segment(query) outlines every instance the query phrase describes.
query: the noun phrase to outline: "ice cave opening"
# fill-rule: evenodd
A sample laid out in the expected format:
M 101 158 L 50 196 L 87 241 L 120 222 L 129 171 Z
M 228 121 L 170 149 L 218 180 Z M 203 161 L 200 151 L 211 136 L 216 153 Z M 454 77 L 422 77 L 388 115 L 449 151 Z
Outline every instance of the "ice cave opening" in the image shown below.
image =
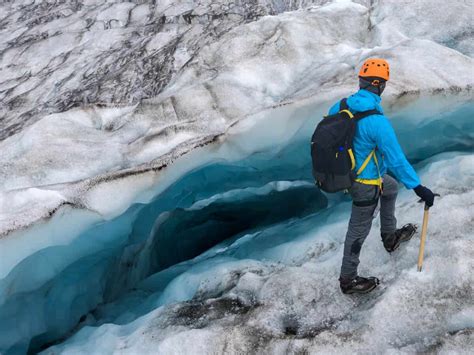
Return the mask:
M 195 287 L 179 281 L 179 276 L 198 260 L 205 258 L 213 258 L 223 251 L 241 259 L 263 258 L 251 254 L 262 245 L 278 245 L 289 241 L 309 227 L 312 216 L 320 215 L 320 224 L 338 211 L 330 208 L 350 199 L 344 195 L 328 196 L 320 192 L 313 184 L 309 157 L 309 140 L 316 118 L 310 118 L 284 147 L 276 142 L 271 148 L 253 153 L 237 161 L 218 160 L 200 167 L 182 177 L 148 203 L 137 203 L 130 206 L 125 213 L 112 220 L 95 224 L 67 245 L 58 245 L 36 252 L 16 266 L 0 283 L 0 352 L 10 354 L 29 352 L 34 353 L 61 342 L 85 326 L 96 327 L 106 323 L 126 324 L 160 306 L 181 300 L 191 299 L 196 291 Z M 461 104 L 441 113 L 421 112 L 420 108 L 412 108 L 391 117 L 401 143 L 410 161 L 420 168 L 427 159 L 444 152 L 471 152 L 474 146 L 472 121 L 474 104 Z M 248 247 L 230 251 L 229 247 L 252 239 Z M 7 288 L 15 283 L 15 293 L 8 292 Z M 67 259 L 67 267 L 56 268 Z M 427 118 L 422 120 L 412 119 L 420 116 Z M 169 286 L 173 281 L 176 285 L 170 290 Z

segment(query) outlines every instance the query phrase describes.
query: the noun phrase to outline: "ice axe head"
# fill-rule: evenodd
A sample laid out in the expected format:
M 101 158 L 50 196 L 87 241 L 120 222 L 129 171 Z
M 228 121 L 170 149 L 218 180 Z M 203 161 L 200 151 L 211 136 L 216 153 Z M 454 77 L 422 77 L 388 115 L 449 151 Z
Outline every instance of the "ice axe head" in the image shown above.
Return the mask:
M 430 207 L 425 203 L 424 209 L 427 210 L 429 210 Z M 434 193 L 435 198 L 436 197 L 440 197 L 440 194 L 436 193 Z M 421 199 L 420 199 L 419 198 L 418 203 L 421 203 L 425 201 Z

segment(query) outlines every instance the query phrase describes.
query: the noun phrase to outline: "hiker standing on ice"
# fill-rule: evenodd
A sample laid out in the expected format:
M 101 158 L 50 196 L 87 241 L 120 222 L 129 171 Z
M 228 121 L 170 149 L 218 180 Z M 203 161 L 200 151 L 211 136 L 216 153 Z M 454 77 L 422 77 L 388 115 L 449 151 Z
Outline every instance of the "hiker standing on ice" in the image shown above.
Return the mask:
M 386 173 L 388 169 L 407 189 L 412 189 L 429 206 L 433 205 L 434 195 L 431 190 L 421 185 L 419 178 L 402 151 L 390 122 L 383 114 L 380 97 L 389 78 L 389 64 L 383 59 L 369 58 L 363 64 L 359 73 L 359 91 L 349 97 L 338 102 L 329 110 L 329 115 L 324 118 L 318 126 L 312 139 L 313 173 L 318 184 L 323 191 L 332 192 L 347 189 L 353 198 L 352 210 L 345 241 L 343 258 L 339 281 L 342 293 L 366 293 L 374 289 L 380 281 L 374 277 L 360 277 L 357 272 L 360 250 L 371 228 L 373 215 L 380 199 L 380 209 L 381 235 L 384 247 L 390 253 L 397 249 L 401 243 L 411 239 L 417 228 L 412 223 L 396 229 L 395 206 L 398 189 L 397 181 Z

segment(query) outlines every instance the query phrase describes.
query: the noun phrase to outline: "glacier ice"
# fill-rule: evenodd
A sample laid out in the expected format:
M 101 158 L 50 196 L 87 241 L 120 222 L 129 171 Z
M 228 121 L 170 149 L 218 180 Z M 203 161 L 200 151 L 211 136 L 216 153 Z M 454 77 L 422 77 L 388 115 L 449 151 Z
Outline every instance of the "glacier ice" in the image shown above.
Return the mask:
M 160 311 L 173 316 L 175 302 L 198 302 L 215 299 L 217 303 L 248 312 L 256 308 L 255 326 L 267 336 L 274 336 L 286 328 L 295 336 L 304 338 L 321 332 L 315 328 L 357 326 L 346 319 L 352 303 L 337 296 L 335 304 L 330 304 L 338 291 L 334 286 L 348 216 L 347 197 L 323 196 L 312 184 L 307 149 L 307 137 L 313 122 L 305 122 L 284 147 L 273 144 L 240 160 L 220 160 L 205 164 L 181 177 L 150 201 L 134 204 L 117 217 L 103 221 L 94 213 L 71 208 L 53 216 L 50 222 L 22 232 L 25 236 L 15 239 L 17 246 L 31 234 L 48 235 L 50 246 L 36 251 L 14 266 L 1 282 L 1 341 L 11 344 L 11 350 L 38 349 L 66 336 L 68 330 L 83 328 L 59 348 L 68 351 L 88 339 L 77 351 L 100 351 L 92 349 L 105 332 L 112 342 L 102 345 L 115 349 L 113 325 L 132 340 L 137 329 L 146 328 L 162 317 Z M 407 155 L 418 162 L 423 181 L 437 189 L 443 196 L 432 213 L 439 224 L 430 223 L 430 231 L 442 241 L 445 232 L 452 234 L 455 245 L 459 238 L 469 238 L 469 215 L 463 206 L 472 200 L 472 155 L 458 151 L 472 149 L 472 133 L 469 129 L 469 121 L 474 109 L 472 104 L 465 104 L 430 119 L 431 123 L 411 128 L 418 139 L 407 143 Z M 381 247 L 373 236 L 364 251 L 361 264 L 381 276 L 387 284 L 394 285 L 399 271 L 418 280 L 420 276 L 410 276 L 416 257 L 416 245 L 410 245 L 408 254 L 391 260 L 380 256 Z M 451 286 L 452 274 L 446 277 L 446 286 L 460 295 L 458 312 L 467 312 L 463 307 L 470 265 L 451 265 L 452 273 L 464 271 L 466 275 Z M 410 191 L 402 192 L 399 204 L 400 223 L 409 221 L 410 215 L 419 220 L 421 210 Z M 429 261 L 438 258 L 440 264 L 447 265 L 446 259 L 457 247 L 436 246 L 431 240 L 426 259 L 426 275 L 439 269 Z M 261 313 L 260 303 L 274 302 L 275 291 L 282 299 Z M 245 134 L 230 142 L 228 149 L 238 149 L 238 142 L 249 137 Z M 329 295 L 313 287 L 307 288 L 308 284 L 331 286 Z M 290 293 L 282 284 L 299 280 Z M 399 115 L 394 121 L 396 128 L 408 119 Z M 449 207 L 456 215 L 443 216 L 442 210 Z M 174 322 L 164 318 L 160 331 Z M 313 311 L 305 315 L 308 302 L 315 305 Z M 8 255 L 3 255 L 3 271 L 7 270 Z M 147 350 L 133 346 L 127 351 L 134 352 Z M 35 322 L 30 322 L 32 308 L 36 311 Z M 191 328 L 196 327 L 192 319 L 184 322 Z M 436 338 L 444 328 L 440 328 L 430 335 Z M 435 145 L 426 137 L 439 137 Z M 422 115 L 422 112 L 408 111 L 409 115 Z M 449 149 L 454 152 L 433 155 Z M 406 346 L 400 340 L 394 347 Z M 325 316 L 316 317 L 324 308 Z M 392 334 L 400 334 L 397 327 Z M 405 340 L 406 332 L 399 336 Z
M 263 1 L 234 3 L 234 16 L 220 16 L 229 10 L 224 2 L 161 2 L 157 4 L 105 3 L 97 7 L 91 1 L 0 3 L 1 61 L 0 194 L 0 352 L 23 353 L 27 351 L 108 353 L 247 352 L 255 349 L 269 353 L 306 352 L 318 353 L 380 352 L 461 351 L 472 343 L 472 146 L 472 76 L 470 3 L 465 1 L 430 1 L 407 5 L 399 1 Z M 394 258 L 383 253 L 375 227 L 362 255 L 362 267 L 381 276 L 385 285 L 373 298 L 352 300 L 342 296 L 335 285 L 349 203 L 345 196 L 325 196 L 312 187 L 306 141 L 310 132 L 333 99 L 349 94 L 356 85 L 354 69 L 364 58 L 384 55 L 392 62 L 394 77 L 384 94 L 384 110 L 391 118 L 410 161 L 415 162 L 425 184 L 436 188 L 443 195 L 432 214 L 424 274 L 412 272 L 417 246 L 413 242 Z M 400 191 L 399 222 L 420 220 L 420 209 L 410 191 Z M 27 73 L 17 67 L 30 67 Z
M 38 120 L 48 113 L 60 112 L 83 105 L 135 104 L 141 99 L 157 96 L 206 43 L 218 40 L 224 34 L 237 26 L 257 20 L 266 15 L 296 9 L 305 4 L 275 0 L 242 1 L 236 2 L 203 0 L 198 2 L 186 0 L 152 2 L 132 1 L 99 3 L 87 0 L 76 0 L 63 2 L 22 1 L 18 2 L 2 1 L 0 5 L 0 50 L 2 54 L 2 75 L 0 79 L 0 95 L 2 102 L 0 117 L 3 122 L 0 139 L 5 138 Z
M 224 19 L 225 27 L 211 41 L 198 23 L 188 26 L 184 18 L 191 2 L 133 7 L 130 14 L 147 14 L 152 20 L 162 11 L 170 22 L 157 31 L 162 34 L 173 29 L 190 30 L 180 44 L 197 41 L 198 50 L 177 75 L 171 70 L 171 79 L 166 75 L 166 87 L 159 78 L 146 76 L 150 63 L 117 61 L 116 55 L 135 56 L 136 47 L 146 46 L 150 37 L 130 48 L 119 45 L 132 34 L 135 23 L 105 30 L 85 31 L 77 17 L 89 12 L 93 24 L 104 27 L 104 20 L 114 12 L 117 24 L 122 23 L 128 4 L 107 4 L 91 8 L 91 4 L 58 4 L 57 18 L 48 14 L 53 4 L 1 4 L 6 15 L 2 31 L 8 34 L 3 40 L 6 88 L 39 80 L 35 75 L 18 78 L 18 51 L 25 50 L 25 58 L 46 59 L 38 65 L 44 70 L 54 73 L 56 84 L 47 81 L 19 96 L 15 90 L 6 90 L 2 99 L 10 128 L 3 127 L 0 133 L 8 136 L 11 129 L 20 132 L 0 142 L 0 177 L 3 205 L 15 204 L 16 196 L 22 189 L 39 188 L 52 197 L 46 207 L 33 198 L 30 203 L 38 205 L 29 211 L 13 208 L 6 209 L 0 228 L 2 235 L 46 218 L 65 205 L 87 208 L 109 217 L 123 212 L 117 205 L 126 206 L 143 197 L 140 192 L 151 189 L 158 178 L 156 172 L 173 163 L 182 155 L 201 146 L 215 144 L 226 138 L 228 131 L 238 125 L 245 127 L 262 118 L 277 120 L 276 115 L 291 115 L 296 121 L 304 116 L 301 111 L 306 107 L 307 115 L 321 116 L 321 104 L 350 92 L 355 85 L 354 68 L 367 56 L 383 55 L 391 60 L 394 77 L 384 94 L 388 114 L 396 104 L 397 110 L 426 95 L 441 97 L 454 93 L 468 101 L 474 79 L 466 73 L 472 70 L 472 58 L 442 44 L 437 36 L 430 36 L 425 27 L 412 31 L 417 24 L 411 17 L 386 27 L 387 14 L 399 6 L 396 1 L 383 1 L 373 6 L 366 1 L 316 1 L 313 6 L 275 16 L 251 17 L 247 22 L 246 12 L 262 14 L 253 5 L 239 10 L 240 20 Z M 45 45 L 37 33 L 46 33 L 54 39 L 54 25 L 68 23 L 65 32 L 80 33 L 88 40 L 78 43 L 72 53 L 65 51 L 58 57 L 41 49 Z M 125 196 L 115 194 L 113 206 L 107 206 L 102 198 L 96 198 L 99 183 L 142 173 L 142 185 Z M 451 15 L 443 1 L 413 5 L 413 13 L 423 12 L 426 21 L 443 30 Z M 86 96 L 88 103 L 116 102 L 100 97 L 112 93 L 120 102 L 120 108 L 88 106 L 45 116 L 50 111 L 61 111 L 78 104 L 70 101 L 77 96 Z M 307 6 L 308 2 L 264 1 L 263 5 L 272 13 Z M 141 68 L 132 89 L 110 83 L 116 77 L 106 75 L 108 69 L 127 78 L 135 71 L 135 64 Z M 458 39 L 468 32 L 471 24 L 463 15 L 450 31 Z M 157 82 L 160 90 L 150 89 L 153 94 L 135 106 L 133 97 L 144 97 L 135 88 L 152 85 Z M 203 1 L 193 12 L 201 14 L 227 11 Z M 469 13 L 469 6 L 458 0 L 451 11 Z M 50 95 L 39 95 L 44 85 L 51 87 L 57 84 L 59 88 Z M 93 37 L 98 39 L 91 43 L 109 45 L 109 50 L 88 46 Z M 42 14 L 37 22 L 31 19 L 31 7 Z M 83 77 L 65 81 L 72 70 Z M 64 56 L 77 65 L 57 64 Z M 11 32 L 14 20 L 19 20 L 19 30 Z M 123 98 L 121 89 L 132 95 L 131 101 Z M 104 75 L 92 75 L 98 68 L 105 69 Z M 24 34 L 24 29 L 23 20 L 32 27 Z M 27 111 L 29 119 L 17 119 Z M 155 51 L 149 59 L 163 54 Z M 203 46 L 199 38 L 211 42 Z M 96 18 L 104 10 L 104 17 Z
M 353 298 L 341 295 L 336 281 L 349 209 L 349 201 L 296 220 L 291 219 L 248 233 L 229 243 L 220 244 L 198 257 L 151 276 L 140 283 L 134 292 L 97 312 L 107 320 L 104 325 L 87 325 L 66 342 L 46 350 L 45 354 L 94 352 L 99 353 L 176 353 L 251 352 L 280 353 L 304 351 L 318 353 L 385 352 L 389 351 L 414 352 L 424 351 L 459 352 L 472 342 L 473 311 L 472 304 L 472 233 L 471 214 L 473 195 L 474 156 L 470 153 L 452 152 L 435 156 L 421 163 L 419 172 L 442 196 L 432 210 L 424 273 L 417 273 L 415 266 L 419 243 L 411 242 L 394 256 L 384 253 L 378 234 L 377 221 L 362 254 L 361 271 L 374 273 L 382 277 L 383 286 L 369 297 Z M 412 194 L 402 191 L 399 203 L 398 216 L 401 224 L 422 219 L 422 209 Z M 432 169 L 439 174 L 430 179 Z M 443 213 L 450 208 L 450 214 Z

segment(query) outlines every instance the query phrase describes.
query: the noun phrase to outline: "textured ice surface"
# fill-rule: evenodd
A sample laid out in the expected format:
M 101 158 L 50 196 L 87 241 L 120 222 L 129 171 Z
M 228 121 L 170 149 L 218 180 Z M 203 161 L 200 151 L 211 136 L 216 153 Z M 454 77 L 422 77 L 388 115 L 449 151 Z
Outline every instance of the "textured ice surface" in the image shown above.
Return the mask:
M 0 198 L 0 349 L 19 353 L 42 348 L 87 324 L 67 345 L 94 353 L 113 349 L 150 350 L 154 341 L 165 354 L 182 344 L 183 351 L 245 351 L 255 348 L 269 352 L 297 352 L 300 347 L 322 353 L 358 350 L 395 348 L 402 351 L 461 350 L 472 341 L 471 255 L 472 249 L 472 156 L 441 156 L 429 164 L 424 160 L 444 151 L 472 151 L 472 99 L 471 1 L 421 1 L 408 5 L 402 1 L 304 1 L 238 2 L 230 9 L 223 3 L 181 1 L 150 4 L 75 2 L 29 2 L 0 4 L 1 57 Z M 412 242 L 398 258 L 387 256 L 373 234 L 364 254 L 363 266 L 385 279 L 389 288 L 366 300 L 351 300 L 340 295 L 335 283 L 348 209 L 346 199 L 332 196 L 327 200 L 305 182 L 311 181 L 307 148 L 309 133 L 333 99 L 351 93 L 356 86 L 356 69 L 367 56 L 385 56 L 392 64 L 392 78 L 384 95 L 384 111 L 390 115 L 410 160 L 420 162 L 424 184 L 437 187 L 443 194 L 438 210 L 433 209 L 432 239 L 423 276 L 412 272 L 417 246 Z M 400 223 L 421 219 L 420 209 L 408 191 L 400 197 Z M 152 257 L 168 253 L 149 246 L 172 245 L 174 233 L 181 233 L 182 248 L 169 253 L 166 263 Z M 255 203 L 258 208 L 270 209 L 279 219 L 256 223 L 251 217 L 263 212 L 247 208 Z M 233 236 L 195 259 L 162 269 L 203 252 L 206 233 L 213 233 L 212 244 Z M 290 194 L 293 209 L 280 208 Z M 305 199 L 314 197 L 317 203 L 308 210 Z M 245 208 L 238 213 L 240 197 Z M 187 221 L 183 227 L 174 218 Z
M 135 1 L 105 2 L 73 0 L 69 1 L 1 1 L 0 6 L 0 50 L 2 54 L 0 66 L 0 97 L 2 101 L 0 108 L 0 139 L 7 137 L 51 112 L 61 112 L 76 106 L 99 104 L 129 105 L 158 94 L 181 69 L 185 67 L 206 44 L 219 40 L 223 34 L 242 24 L 254 21 L 266 15 L 297 9 L 310 1 L 301 2 L 264 0 L 235 2 L 208 0 L 190 1 L 186 0 L 150 2 Z M 315 3 L 323 3 L 328 1 L 320 0 Z
M 59 197 L 56 203 L 43 206 L 31 197 L 31 204 L 39 207 L 26 211 L 8 207 L 8 214 L 1 218 L 0 235 L 49 216 L 63 204 L 86 207 L 103 215 L 115 216 L 133 200 L 137 200 L 140 192 L 153 185 L 162 169 L 190 150 L 226 138 L 229 128 L 240 122 L 240 127 L 249 128 L 255 120 L 265 118 L 274 123 L 274 107 L 285 107 L 287 116 L 303 106 L 313 110 L 337 96 L 349 94 L 356 85 L 355 70 L 367 56 L 383 56 L 391 61 L 393 77 L 384 94 L 387 112 L 395 105 L 397 110 L 421 96 L 429 95 L 429 106 L 445 94 L 458 94 L 461 101 L 469 99 L 472 85 L 472 58 L 441 43 L 437 35 L 430 36 L 426 29 L 412 30 L 419 25 L 412 13 L 423 13 L 424 20 L 436 26 L 438 35 L 454 15 L 457 19 L 454 27 L 445 30 L 456 38 L 470 31 L 473 23 L 463 13 L 469 13 L 469 4 L 460 0 L 444 11 L 446 5 L 430 2 L 416 3 L 409 12 L 398 11 L 400 20 L 386 26 L 386 14 L 399 6 L 397 1 L 383 1 L 372 5 L 365 2 L 355 3 L 348 1 L 329 3 L 321 1 L 308 8 L 272 16 L 250 16 L 251 22 L 242 14 L 237 22 L 227 17 L 222 21 L 230 25 L 214 36 L 202 29 L 198 20 L 190 25 L 185 20 L 192 2 L 150 6 L 108 3 L 98 7 L 77 2 L 59 5 L 44 3 L 27 5 L 3 4 L 2 31 L 6 33 L 1 67 L 3 80 L 15 87 L 2 91 L 5 116 L 0 129 L 7 136 L 12 128 L 16 132 L 26 124 L 31 126 L 0 142 L 0 180 L 2 196 L 0 206 L 7 206 L 13 195 L 33 186 Z M 152 55 L 137 49 L 149 44 L 150 37 L 177 28 L 187 33 L 176 44 L 193 50 L 192 59 L 174 75 L 150 74 L 151 66 L 161 68 L 157 63 L 145 65 L 141 60 L 167 59 L 166 53 L 154 50 Z M 105 205 L 104 199 L 91 190 L 103 182 L 141 173 L 145 182 L 121 200 L 113 201 L 114 207 Z M 99 108 L 93 105 L 46 116 L 46 112 L 63 110 L 79 104 L 69 102 L 83 95 L 93 97 L 86 102 L 119 102 L 121 108 Z M 265 2 L 263 7 L 274 13 L 294 8 L 294 2 Z M 142 40 L 134 39 L 134 16 L 141 18 L 148 13 Z M 34 64 L 39 60 L 39 77 L 32 72 L 18 78 L 23 61 Z M 189 13 L 221 11 L 223 7 L 204 2 Z M 38 88 L 21 95 L 15 94 L 18 85 L 31 85 L 38 80 Z M 136 90 L 158 82 L 159 88 L 144 96 L 136 94 Z M 60 47 L 50 50 L 51 42 L 74 47 L 73 51 L 62 50 L 58 58 L 55 53 Z M 153 26 L 161 12 L 170 22 L 157 29 Z M 76 36 L 86 42 L 77 44 L 74 40 L 53 40 L 54 36 Z M 25 20 L 24 32 L 47 33 L 45 38 L 15 30 Z M 52 30 L 64 22 L 73 27 L 62 32 Z M 255 6 L 244 7 L 238 13 L 255 13 Z M 46 95 L 44 86 L 53 88 L 55 79 L 59 88 Z M 45 103 L 45 108 L 36 100 L 57 101 L 61 104 Z M 22 111 L 41 110 L 25 118 Z M 148 98 L 133 106 L 133 97 Z M 41 13 L 33 18 L 31 7 Z M 132 27 L 122 26 L 125 17 Z M 100 99 L 102 94 L 119 98 Z M 90 21 L 81 19 L 86 12 Z M 88 24 L 90 31 L 80 27 Z M 133 87 L 124 87 L 123 81 Z
M 312 186 L 307 148 L 308 135 L 312 132 L 305 128 L 294 134 L 289 142 L 272 145 L 241 160 L 231 160 L 232 152 L 240 152 L 240 145 L 248 149 L 252 139 L 265 137 L 257 124 L 254 137 L 244 134 L 225 141 L 221 146 L 230 160 L 221 160 L 198 168 L 182 177 L 163 191 L 158 185 L 154 192 L 162 191 L 153 201 L 131 205 L 121 216 L 107 220 L 94 212 L 68 208 L 54 215 L 50 222 L 11 234 L 16 238 L 2 238 L 3 251 L 16 250 L 2 255 L 2 271 L 6 277 L 0 282 L 2 343 L 16 345 L 22 352 L 32 337 L 31 348 L 35 349 L 65 335 L 65 330 L 88 324 L 94 328 L 84 328 L 79 334 L 90 332 L 102 324 L 100 332 L 122 325 L 133 330 L 139 320 L 160 306 L 193 299 L 198 302 L 226 295 L 249 267 L 259 276 L 300 267 L 316 257 L 318 270 L 304 268 L 288 276 L 287 285 L 292 278 L 306 280 L 310 276 L 322 291 L 329 287 L 331 298 L 338 291 L 336 282 L 349 207 L 340 196 L 329 196 L 328 201 Z M 407 155 L 420 161 L 423 182 L 436 187 L 445 199 L 453 198 L 453 212 L 455 207 L 465 214 L 456 214 L 457 223 L 449 233 L 460 233 L 468 239 L 471 227 L 469 209 L 472 192 L 472 157 L 461 152 L 437 158 L 442 162 L 425 162 L 433 150 L 472 149 L 472 130 L 468 124 L 473 111 L 471 104 L 431 119 L 436 125 L 414 127 L 413 135 L 419 138 L 408 143 Z M 375 247 L 367 246 L 369 260 L 365 259 L 361 273 L 370 270 L 391 284 L 397 259 L 386 256 L 375 230 Z M 400 224 L 410 221 L 420 222 L 421 208 L 412 192 L 402 193 L 399 205 Z M 295 333 L 295 325 L 308 320 L 297 313 L 284 321 L 276 315 L 264 320 L 271 327 L 281 327 L 280 322 L 289 322 L 289 333 Z M 396 270 L 409 270 L 414 267 L 417 246 L 413 246 L 412 252 Z M 442 225 L 455 218 L 444 212 L 448 205 L 442 205 L 434 216 Z M 335 314 L 342 312 L 337 305 L 331 306 L 328 299 L 322 298 L 323 309 L 335 307 L 324 319 L 331 323 Z M 259 282 L 247 293 L 250 300 L 258 300 L 256 293 L 263 281 L 251 275 L 249 282 Z M 219 303 L 226 313 L 229 306 L 240 311 L 243 306 L 226 299 Z M 469 296 L 462 293 L 460 302 L 462 310 Z M 182 321 L 192 328 L 202 328 L 191 320 Z M 219 245 L 200 255 L 204 250 L 223 240 Z M 426 137 L 438 137 L 435 146 Z M 277 127 L 273 126 L 272 135 L 278 137 Z M 461 239 L 462 247 L 470 248 L 466 241 Z M 197 309 L 204 318 L 208 311 Z M 398 117 L 395 123 L 405 121 L 405 117 Z M 304 296 L 299 307 L 309 300 Z M 270 343 L 275 339 L 265 333 Z M 384 266 L 380 264 L 391 260 L 391 264 Z M 175 264 L 198 255 L 195 259 Z M 34 309 L 35 322 L 30 321 Z M 431 339 L 440 339 L 437 332 Z M 276 304 L 277 309 L 285 308 L 280 304 Z M 271 303 L 267 312 L 273 312 Z M 411 115 L 424 115 L 421 111 Z
M 418 166 L 422 179 L 442 195 L 432 209 L 423 273 L 416 272 L 419 235 L 391 256 L 384 251 L 379 235 L 377 219 L 362 251 L 360 273 L 376 275 L 382 279 L 382 286 L 369 296 L 351 297 L 340 294 L 337 280 L 350 204 L 342 203 L 298 220 L 287 220 L 273 226 L 245 234 L 230 244 L 219 245 L 193 260 L 174 267 L 175 275 L 162 290 L 168 270 L 152 276 L 142 282 L 135 294 L 99 311 L 112 322 L 98 327 L 85 327 L 65 343 L 47 350 L 45 354 L 68 353 L 169 353 L 178 354 L 201 353 L 295 353 L 303 351 L 311 353 L 337 353 L 402 351 L 407 352 L 463 352 L 473 341 L 472 273 L 473 263 L 472 215 L 474 196 L 474 155 L 456 152 L 436 156 Z M 421 222 L 423 211 L 412 192 L 402 190 L 397 209 L 398 223 Z M 134 313 L 144 315 L 136 319 Z

